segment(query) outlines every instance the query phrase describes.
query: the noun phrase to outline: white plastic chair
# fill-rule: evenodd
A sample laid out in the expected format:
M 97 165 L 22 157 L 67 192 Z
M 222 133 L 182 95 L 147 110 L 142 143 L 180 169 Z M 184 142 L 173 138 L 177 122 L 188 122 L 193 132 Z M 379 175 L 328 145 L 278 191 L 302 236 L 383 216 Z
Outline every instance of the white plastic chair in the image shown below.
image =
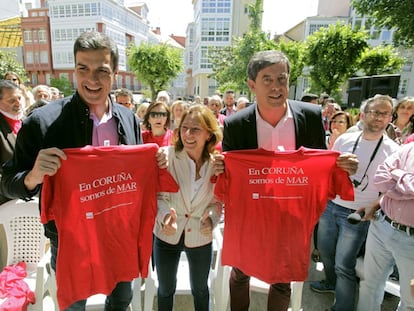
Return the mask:
M 7 257 L 6 264 L 8 265 L 17 263 L 21 261 L 26 263 L 27 276 L 25 280 L 28 284 L 30 289 L 35 292 L 36 302 L 34 305 L 29 305 L 29 310 L 33 310 L 39 311 L 43 310 L 43 299 L 47 290 L 47 278 L 46 263 L 42 259 L 45 254 L 45 247 L 46 239 L 44 235 L 43 227 L 40 221 L 38 202 L 37 199 L 28 202 L 18 199 L 6 202 L 0 206 L 0 223 L 4 229 L 7 246 Z
M 396 281 L 389 279 L 386 282 L 384 290 L 389 293 L 395 296 L 400 297 L 400 286 L 399 281 Z M 357 276 L 362 280 L 364 279 L 364 258 L 362 257 L 358 257 L 357 260 L 356 266 L 355 268 Z

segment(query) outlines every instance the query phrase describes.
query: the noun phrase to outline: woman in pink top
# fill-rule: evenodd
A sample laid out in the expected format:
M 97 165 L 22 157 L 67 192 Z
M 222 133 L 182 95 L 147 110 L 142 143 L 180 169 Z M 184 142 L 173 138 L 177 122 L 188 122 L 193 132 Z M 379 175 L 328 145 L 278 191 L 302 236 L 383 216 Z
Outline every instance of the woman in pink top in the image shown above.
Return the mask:
M 149 106 L 144 117 L 143 124 L 147 130 L 142 132 L 142 138 L 144 143 L 156 143 L 159 147 L 171 145 L 171 139 L 173 135 L 173 131 L 169 129 L 170 125 L 170 110 L 167 104 L 161 101 L 156 101 Z

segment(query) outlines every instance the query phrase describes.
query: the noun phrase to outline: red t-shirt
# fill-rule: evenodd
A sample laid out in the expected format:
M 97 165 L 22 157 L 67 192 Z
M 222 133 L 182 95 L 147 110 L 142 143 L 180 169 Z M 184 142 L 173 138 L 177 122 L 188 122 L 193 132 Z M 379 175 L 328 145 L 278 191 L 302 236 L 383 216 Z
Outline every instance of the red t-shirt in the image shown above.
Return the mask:
M 110 294 L 118 282 L 131 280 L 140 275 L 147 277 L 148 265 L 152 250 L 152 234 L 157 208 L 156 191 L 178 192 L 178 186 L 167 170 L 159 170 L 155 157 L 158 147 L 154 143 L 134 146 L 86 147 L 82 148 L 64 149 L 67 159 L 61 161 L 62 165 L 55 176 L 45 178 L 42 190 L 42 204 L 41 219 L 44 224 L 54 219 L 58 232 L 58 249 L 56 275 L 58 288 L 57 295 L 60 308 L 65 309 L 72 303 L 97 293 Z
M 166 146 L 170 146 L 172 144 L 171 139 L 172 141 L 173 131 L 169 129 L 167 129 L 164 135 L 160 136 L 155 136 L 152 131 L 147 130 L 142 132 L 142 138 L 144 143 L 155 143 L 160 147 Z
M 270 284 L 306 280 L 308 271 L 311 236 L 315 225 L 325 208 L 328 200 L 334 198 L 338 193 L 344 200 L 353 200 L 353 188 L 347 173 L 336 166 L 336 160 L 339 153 L 335 151 L 319 150 L 301 148 L 296 151 L 277 152 L 262 150 L 225 151 L 225 174 L 219 175 L 214 193 L 225 201 L 225 218 L 222 264 L 238 268 L 248 275 L 253 276 Z

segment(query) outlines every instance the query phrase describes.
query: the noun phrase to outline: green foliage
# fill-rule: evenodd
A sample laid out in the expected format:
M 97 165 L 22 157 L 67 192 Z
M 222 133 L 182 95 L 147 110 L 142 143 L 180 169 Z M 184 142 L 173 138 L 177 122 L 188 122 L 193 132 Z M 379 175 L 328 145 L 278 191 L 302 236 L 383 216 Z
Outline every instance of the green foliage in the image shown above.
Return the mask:
M 395 49 L 390 46 L 381 46 L 366 48 L 362 53 L 358 63 L 358 67 L 363 71 L 365 75 L 371 75 L 390 74 L 395 73 L 400 71 L 405 61 L 404 58 L 400 57 L 395 50 Z
M 50 86 L 58 88 L 59 90 L 60 91 L 64 93 L 64 96 L 68 96 L 72 94 L 73 92 L 73 87 L 70 81 L 65 77 L 61 77 L 59 78 L 51 78 L 50 81 Z
M 11 52 L 8 52 L 0 51 L 0 78 L 3 79 L 6 72 L 11 71 L 12 71 L 19 75 L 19 76 L 23 81 L 27 81 L 26 71 L 22 65 L 16 61 L 16 54 Z
M 384 26 L 390 29 L 395 28 L 394 36 L 393 40 L 396 45 L 414 46 L 414 0 L 408 0 L 353 0 L 352 4 L 360 15 L 369 15 L 376 26 L 376 27 L 381 28 Z
M 233 86 L 232 89 L 243 94 L 249 94 L 249 90 L 247 84 L 247 64 L 254 53 L 262 50 L 275 49 L 277 44 L 274 41 L 269 39 L 269 35 L 261 30 L 261 18 L 263 5 L 261 0 L 257 0 L 255 4 L 249 6 L 250 27 L 249 31 L 240 38 L 235 38 L 231 47 L 213 47 L 209 49 L 209 61 L 212 65 L 213 73 L 209 76 L 216 80 L 222 92 L 227 87 Z
M 282 41 L 278 43 L 277 49 L 281 51 L 288 57 L 290 64 L 290 73 L 289 82 L 291 86 L 296 84 L 298 77 L 302 75 L 303 70 L 304 66 L 305 46 L 303 42 L 294 42 L 296 41 L 284 42 Z
M 310 69 L 310 75 L 312 87 L 320 93 L 325 92 L 331 94 L 338 91 L 342 83 L 356 72 L 356 64 L 363 51 L 367 46 L 367 34 L 363 31 L 353 31 L 350 26 L 339 22 L 326 28 L 322 28 L 308 37 L 306 44 L 306 58 L 305 63 Z
M 157 93 L 162 90 L 168 89 L 170 82 L 183 70 L 184 66 L 182 59 L 180 50 L 172 47 L 166 44 L 155 45 L 155 44 L 142 43 L 138 46 L 132 45 L 128 47 L 127 53 L 128 57 L 128 63 L 138 79 L 150 88 L 152 96 L 152 100 L 155 100 Z

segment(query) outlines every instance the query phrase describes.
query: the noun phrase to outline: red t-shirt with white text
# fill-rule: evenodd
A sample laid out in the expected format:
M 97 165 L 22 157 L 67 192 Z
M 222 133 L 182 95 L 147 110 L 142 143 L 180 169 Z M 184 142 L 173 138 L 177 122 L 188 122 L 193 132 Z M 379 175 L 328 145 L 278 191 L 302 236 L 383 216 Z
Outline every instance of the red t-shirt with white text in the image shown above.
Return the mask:
M 57 294 L 60 308 L 64 309 L 73 303 L 97 293 L 110 294 L 118 282 L 131 280 L 141 275 L 146 278 L 148 271 L 148 265 L 152 250 L 152 234 L 157 208 L 156 192 L 161 191 L 174 192 L 178 191 L 178 186 L 167 170 L 158 169 L 155 155 L 159 147 L 155 143 L 134 146 L 86 147 L 82 148 L 64 149 L 67 159 L 61 161 L 62 165 L 55 176 L 45 178 L 42 190 L 42 204 L 41 219 L 44 224 L 54 219 L 58 232 L 58 249 L 56 273 L 58 289 Z
M 296 151 L 275 152 L 262 149 L 225 152 L 225 173 L 219 176 L 215 190 L 216 195 L 224 200 L 225 219 L 222 258 L 222 264 L 237 267 L 248 275 L 253 276 L 270 284 L 306 280 L 308 271 L 311 236 L 315 225 L 325 208 L 328 200 L 334 198 L 338 193 L 344 200 L 353 200 L 353 187 L 347 173 L 335 165 L 339 152 L 333 151 L 308 149 L 303 147 Z

